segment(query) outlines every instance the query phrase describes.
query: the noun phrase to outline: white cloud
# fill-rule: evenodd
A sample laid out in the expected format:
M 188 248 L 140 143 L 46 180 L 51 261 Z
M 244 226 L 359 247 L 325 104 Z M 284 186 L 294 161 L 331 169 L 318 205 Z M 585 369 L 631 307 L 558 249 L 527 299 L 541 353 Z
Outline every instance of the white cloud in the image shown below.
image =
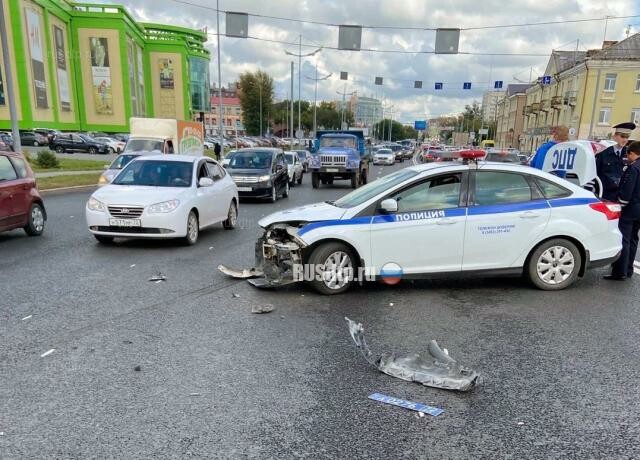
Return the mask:
M 349 71 L 350 79 L 346 86 L 347 91 L 357 90 L 359 94 L 384 96 L 398 109 L 400 121 L 408 122 L 419 116 L 433 116 L 462 110 L 465 104 L 481 99 L 482 91 L 492 86 L 492 80 L 503 80 L 506 84 L 528 79 L 531 67 L 534 79 L 545 69 L 548 55 L 554 48 L 572 49 L 580 39 L 580 50 L 600 47 L 604 31 L 604 22 L 584 22 L 559 25 L 530 26 L 462 31 L 460 49 L 465 52 L 490 53 L 538 54 L 545 56 L 481 56 L 350 52 L 325 49 L 315 57 L 304 60 L 302 74 L 313 76 L 317 59 L 319 74 L 333 73 L 333 77 L 318 84 L 319 99 L 339 99 L 337 92 L 345 90 L 345 83 L 339 80 L 339 71 Z M 637 0 L 516 0 L 508 2 L 501 0 L 457 0 L 450 2 L 438 0 L 407 0 L 403 2 L 364 0 L 360 1 L 262 0 L 220 0 L 220 9 L 246 12 L 260 15 L 279 16 L 339 24 L 408 27 L 481 27 L 503 24 L 516 24 L 639 14 Z M 263 69 L 274 77 L 278 95 L 283 97 L 289 90 L 289 64 L 291 57 L 284 54 L 285 49 L 297 52 L 296 46 L 249 40 L 221 37 L 223 84 L 233 81 L 242 71 Z M 197 28 L 207 27 L 210 32 L 215 32 L 215 11 L 177 3 L 171 0 L 127 0 L 126 4 L 136 19 Z M 303 42 L 331 46 L 337 46 L 337 28 L 250 16 L 249 35 L 276 40 L 297 42 L 299 34 L 303 34 Z M 435 40 L 434 31 L 386 29 L 364 29 L 362 43 L 363 48 L 431 51 Z M 622 40 L 628 20 L 609 20 L 606 39 Z M 313 99 L 314 81 L 302 78 L 302 98 Z M 212 80 L 217 80 L 215 36 L 207 46 L 212 52 Z M 385 77 L 384 87 L 373 85 L 374 76 Z M 433 85 L 437 80 L 445 83 L 444 91 L 433 91 Z M 211 8 L 216 3 L 206 0 L 188 0 Z M 413 80 L 423 80 L 423 90 L 413 90 Z M 461 90 L 463 81 L 472 81 L 472 91 Z M 297 58 L 296 63 L 295 92 L 297 96 Z M 221 15 L 221 28 L 224 32 L 224 15 Z

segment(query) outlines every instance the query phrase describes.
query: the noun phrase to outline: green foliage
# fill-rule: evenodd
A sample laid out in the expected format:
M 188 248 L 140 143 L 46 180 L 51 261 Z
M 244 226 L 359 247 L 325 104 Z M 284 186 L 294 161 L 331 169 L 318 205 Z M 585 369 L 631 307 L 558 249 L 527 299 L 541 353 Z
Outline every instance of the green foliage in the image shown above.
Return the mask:
M 37 157 L 35 161 L 35 165 L 43 169 L 55 169 L 60 167 L 60 163 L 54 153 L 50 151 L 46 150 L 42 150 L 38 152 Z
M 273 103 L 273 93 L 274 85 L 273 80 L 268 74 L 263 71 L 249 72 L 242 73 L 239 77 L 239 89 L 238 94 L 243 113 L 244 125 L 248 135 L 259 135 L 261 130 L 260 127 L 260 108 L 262 108 L 262 128 L 263 134 L 267 131 L 267 127 L 270 125 L 269 121 L 270 109 Z
M 401 140 L 408 138 L 415 138 L 415 136 L 407 136 L 405 129 L 406 127 L 397 121 L 393 121 L 389 119 L 384 119 L 373 126 L 373 133 L 375 138 L 384 141 L 389 141 L 389 132 L 391 129 L 391 141 L 395 142 Z
M 317 123 L 318 129 L 340 129 L 341 125 L 341 112 L 337 110 L 334 104 L 330 102 L 320 102 L 317 107 L 316 111 Z M 291 101 L 287 100 L 273 104 L 271 112 L 273 115 L 273 123 L 288 125 L 289 122 L 287 117 Z M 305 131 L 309 131 L 313 129 L 313 105 L 306 101 L 302 101 L 300 106 L 301 110 L 301 126 Z M 298 102 L 294 100 L 294 130 L 296 130 L 298 125 Z M 354 120 L 352 112 L 347 111 L 345 114 L 345 120 L 349 125 L 353 125 Z

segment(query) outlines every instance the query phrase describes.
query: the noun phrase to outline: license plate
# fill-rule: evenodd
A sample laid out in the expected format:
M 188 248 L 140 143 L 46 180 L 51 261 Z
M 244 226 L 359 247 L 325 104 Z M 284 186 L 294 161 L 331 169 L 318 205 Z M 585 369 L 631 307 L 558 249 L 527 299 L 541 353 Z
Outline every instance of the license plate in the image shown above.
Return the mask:
M 326 172 L 337 172 L 340 170 L 337 168 L 326 168 Z
M 240 192 L 250 192 L 252 191 L 252 187 L 237 187 L 237 190 Z
M 118 219 L 110 218 L 109 221 L 109 226 L 126 227 L 141 227 L 141 220 L 139 219 Z

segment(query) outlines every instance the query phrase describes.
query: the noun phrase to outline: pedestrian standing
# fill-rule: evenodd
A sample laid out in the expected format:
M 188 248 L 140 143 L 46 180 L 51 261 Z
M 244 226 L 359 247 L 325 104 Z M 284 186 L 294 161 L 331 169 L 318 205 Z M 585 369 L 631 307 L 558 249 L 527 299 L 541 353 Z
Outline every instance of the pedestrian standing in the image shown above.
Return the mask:
M 640 158 L 640 142 L 634 142 L 629 145 L 627 152 L 627 159 L 628 163 L 625 167 L 620 181 L 617 198 L 622 207 L 622 211 L 619 221 L 619 228 L 622 235 L 622 250 L 620 256 L 612 266 L 612 273 L 604 277 L 605 279 L 620 281 L 631 278 L 634 272 L 634 263 L 638 245 L 640 226 L 640 161 L 636 161 Z
M 616 142 L 616 144 L 607 148 L 596 155 L 596 163 L 597 175 L 602 184 L 602 198 L 611 201 L 616 201 L 620 182 L 626 161 L 626 145 L 632 132 L 637 126 L 633 123 L 621 123 L 613 127 L 615 131 L 613 137 Z
M 214 148 L 214 153 L 217 161 L 220 161 L 221 159 L 221 148 L 219 143 L 217 142 L 216 141 Z
M 547 152 L 556 144 L 561 142 L 565 142 L 569 140 L 569 129 L 565 126 L 557 126 L 552 129 L 552 138 L 547 142 L 539 146 L 536 152 L 530 161 L 530 166 L 542 170 L 543 168 Z

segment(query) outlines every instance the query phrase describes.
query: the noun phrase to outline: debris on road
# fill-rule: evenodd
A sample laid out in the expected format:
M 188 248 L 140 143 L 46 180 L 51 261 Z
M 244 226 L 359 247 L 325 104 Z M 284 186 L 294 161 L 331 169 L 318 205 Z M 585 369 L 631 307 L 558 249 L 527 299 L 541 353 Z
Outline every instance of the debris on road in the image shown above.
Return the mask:
M 211 246 L 207 249 L 209 250 L 213 250 L 214 248 L 215 247 Z
M 478 384 L 479 376 L 477 372 L 471 369 L 463 367 L 440 348 L 435 340 L 431 340 L 428 346 L 429 357 L 425 358 L 416 353 L 397 356 L 393 353 L 384 353 L 375 359 L 366 342 L 363 325 L 344 317 L 348 324 L 350 334 L 357 347 L 368 362 L 385 374 L 408 381 L 420 383 L 426 386 L 444 389 L 463 391 L 471 390 Z
M 160 272 L 158 272 L 158 273 L 150 278 L 149 279 L 150 282 L 159 282 L 166 281 L 166 276 Z
M 443 409 L 431 406 L 385 395 L 379 393 L 375 393 L 368 396 L 369 399 L 415 411 L 416 411 L 421 418 L 426 414 L 436 417 L 445 411 Z
M 129 266 L 131 267 L 129 268 L 134 268 L 136 265 L 137 264 L 133 264 Z
M 251 312 L 255 314 L 263 314 L 272 312 L 274 310 L 274 306 L 270 304 L 267 304 L 263 305 L 257 305 L 253 306 Z
M 28 316 L 22 318 L 22 321 L 28 320 L 28 319 L 32 318 L 32 315 L 28 315 Z
M 55 349 L 51 349 L 47 351 L 40 356 L 42 358 L 43 358 L 51 354 L 55 351 Z
M 239 294 L 235 293 L 233 293 L 232 296 L 234 298 L 239 298 L 240 296 Z
M 190 396 L 193 397 L 197 396 L 201 396 L 201 394 L 199 393 L 190 393 L 189 397 Z
M 139 365 L 134 367 L 134 371 L 138 372 L 141 371 L 141 366 Z

